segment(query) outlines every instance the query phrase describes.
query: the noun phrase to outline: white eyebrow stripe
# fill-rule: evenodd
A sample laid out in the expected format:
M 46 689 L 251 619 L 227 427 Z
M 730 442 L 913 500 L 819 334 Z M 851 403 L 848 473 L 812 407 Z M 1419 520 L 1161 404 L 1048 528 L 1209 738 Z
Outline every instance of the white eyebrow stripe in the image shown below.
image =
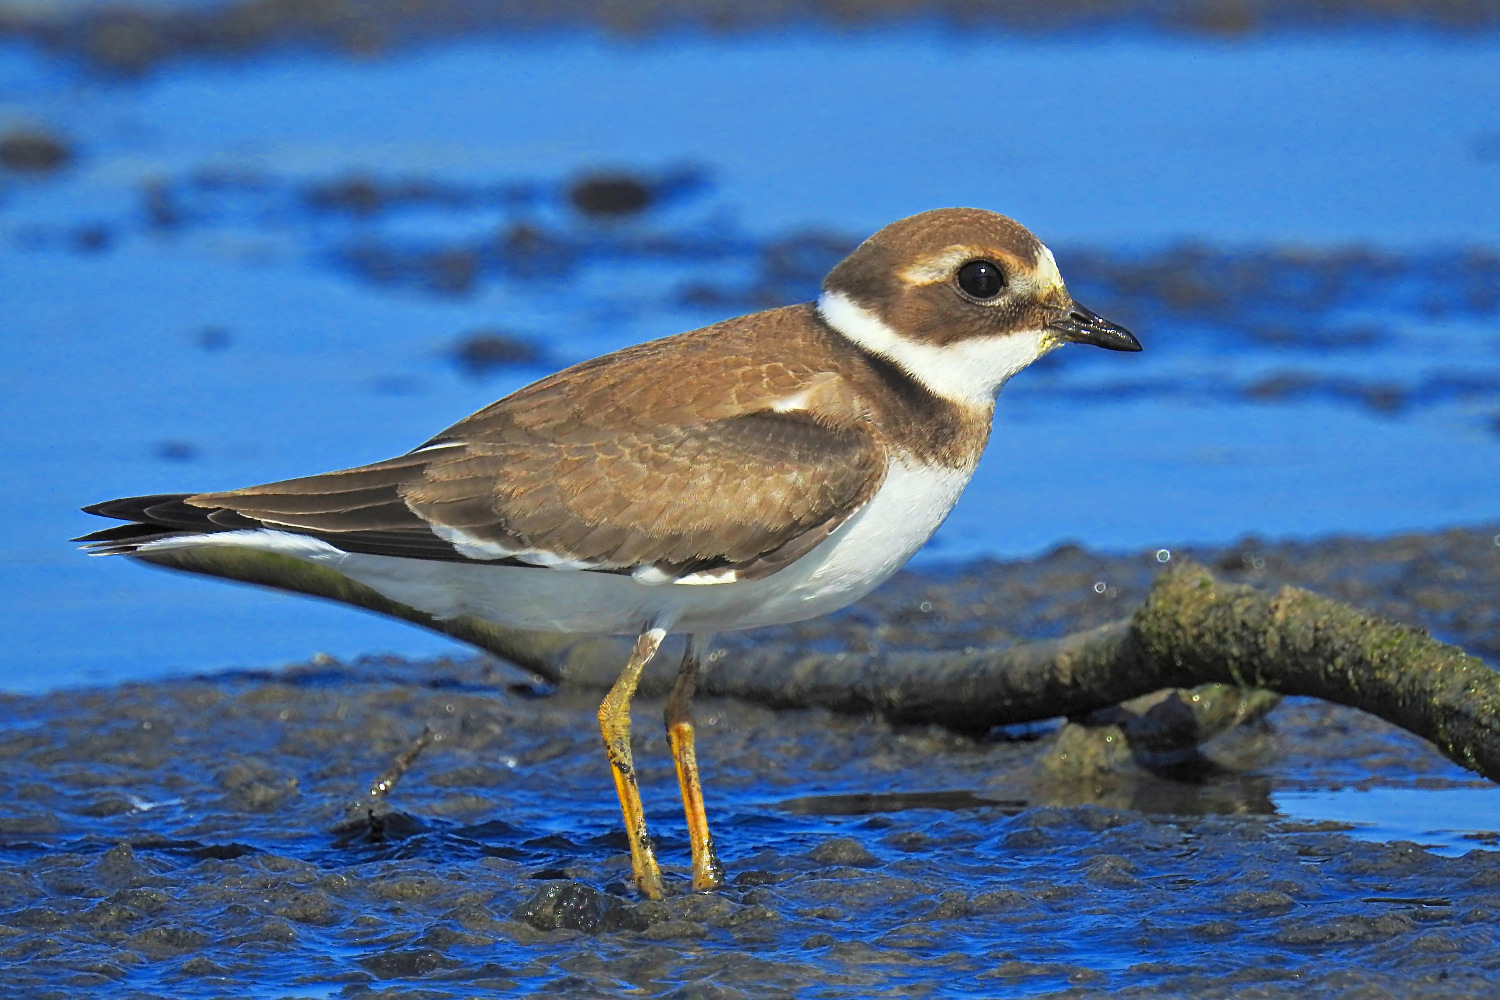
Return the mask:
M 969 260 L 983 258 L 987 256 L 983 250 L 974 247 L 955 245 L 900 272 L 899 276 L 907 285 L 920 286 L 940 283 L 949 279 L 957 266 Z
M 899 277 L 910 286 L 922 286 L 942 283 L 950 279 L 958 266 L 970 260 L 995 259 L 1003 263 L 1005 258 L 979 247 L 955 245 L 900 272 Z M 1030 269 L 1010 267 L 1006 269 L 1010 286 L 1015 291 L 1040 298 L 1066 288 L 1052 252 L 1047 246 L 1039 244 Z

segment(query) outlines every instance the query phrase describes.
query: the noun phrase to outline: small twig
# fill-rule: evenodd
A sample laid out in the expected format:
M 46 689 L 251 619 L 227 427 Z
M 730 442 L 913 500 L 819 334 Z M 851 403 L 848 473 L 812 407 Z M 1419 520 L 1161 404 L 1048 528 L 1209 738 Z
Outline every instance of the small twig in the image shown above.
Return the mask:
M 437 735 L 430 726 L 425 726 L 422 732 L 409 746 L 396 756 L 389 767 L 374 779 L 369 789 L 368 799 L 372 805 L 381 801 L 402 778 L 425 748 L 437 739 Z
M 372 840 L 383 840 L 386 832 L 385 800 L 390 791 L 395 787 L 427 746 L 442 738 L 429 726 L 424 726 L 424 730 L 392 760 L 391 764 L 372 781 L 364 795 L 350 803 L 343 822 L 336 827 L 345 837 L 362 832 Z

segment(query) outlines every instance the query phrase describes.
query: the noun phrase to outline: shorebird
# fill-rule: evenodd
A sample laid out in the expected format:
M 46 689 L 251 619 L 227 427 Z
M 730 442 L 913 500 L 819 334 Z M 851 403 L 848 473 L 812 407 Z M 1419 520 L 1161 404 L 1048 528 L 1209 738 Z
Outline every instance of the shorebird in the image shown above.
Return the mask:
M 173 547 L 229 545 L 280 553 L 332 568 L 392 599 L 442 618 L 470 615 L 515 628 L 635 636 L 634 649 L 597 714 L 627 830 L 635 881 L 646 897 L 661 898 L 663 883 L 642 810 L 630 744 L 630 703 L 643 670 L 671 631 L 690 636 L 664 715 L 690 834 L 693 888 L 714 889 L 724 879 L 704 810 L 690 701 L 713 632 L 796 621 L 838 610 L 868 593 L 903 565 L 940 526 L 970 479 L 989 435 L 997 392 L 1020 369 L 1067 342 L 1138 352 L 1138 339 L 1072 300 L 1049 249 L 1016 221 L 982 209 L 941 209 L 897 221 L 869 237 L 827 275 L 818 301 L 765 311 L 615 352 L 547 377 L 473 414 L 403 455 L 361 467 L 224 492 L 170 494 L 114 500 L 83 509 L 129 522 L 79 538 L 96 554 L 144 553 Z

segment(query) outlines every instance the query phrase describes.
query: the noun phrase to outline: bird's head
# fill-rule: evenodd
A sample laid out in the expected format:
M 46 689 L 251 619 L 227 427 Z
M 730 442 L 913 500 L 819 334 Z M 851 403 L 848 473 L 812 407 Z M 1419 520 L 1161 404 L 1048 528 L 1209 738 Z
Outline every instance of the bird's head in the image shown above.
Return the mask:
M 1024 227 L 1004 216 L 980 209 L 954 208 L 926 212 L 891 223 L 866 240 L 828 274 L 817 308 L 826 323 L 863 349 L 895 363 L 939 396 L 968 404 L 989 405 L 1004 382 L 1026 365 L 1068 341 L 1123 351 L 1142 350 L 1134 335 L 1075 302 L 1066 288 L 1051 251 Z

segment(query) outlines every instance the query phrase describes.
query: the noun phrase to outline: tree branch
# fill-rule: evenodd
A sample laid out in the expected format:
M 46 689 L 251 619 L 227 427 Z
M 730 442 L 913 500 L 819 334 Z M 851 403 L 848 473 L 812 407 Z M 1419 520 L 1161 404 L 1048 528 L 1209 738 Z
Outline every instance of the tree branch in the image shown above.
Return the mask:
M 1285 587 L 1273 594 L 1217 581 L 1203 567 L 1187 562 L 1164 573 L 1133 617 L 1057 639 L 1002 649 L 882 653 L 799 654 L 782 647 L 764 647 L 719 658 L 700 683 L 703 693 L 745 699 L 780 707 L 822 706 L 840 712 L 876 712 L 896 722 L 936 724 L 976 735 L 998 725 L 1093 713 L 1161 689 L 1217 684 L 1264 688 L 1282 695 L 1308 695 L 1364 710 L 1429 740 L 1448 758 L 1493 780 L 1500 780 L 1500 672 L 1420 630 L 1385 621 L 1298 588 Z M 226 547 L 159 551 L 134 556 L 154 564 L 318 596 L 413 622 L 486 650 L 553 682 L 607 689 L 625 660 L 624 644 L 612 639 L 555 635 L 507 629 L 473 618 L 439 620 L 379 595 L 331 570 L 282 556 Z M 1198 732 L 1222 731 L 1223 722 L 1210 720 Z

